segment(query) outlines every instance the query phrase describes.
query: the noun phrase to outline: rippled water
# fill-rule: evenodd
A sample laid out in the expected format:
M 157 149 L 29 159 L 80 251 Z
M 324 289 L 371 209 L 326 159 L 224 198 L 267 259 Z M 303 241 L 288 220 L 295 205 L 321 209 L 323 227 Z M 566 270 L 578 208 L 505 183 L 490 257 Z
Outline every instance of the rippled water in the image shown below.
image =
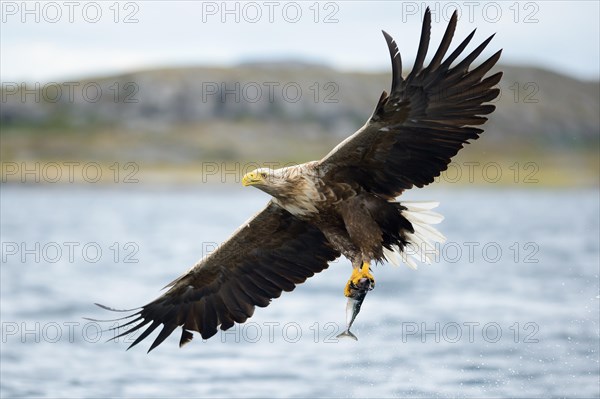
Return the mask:
M 368 296 L 353 329 L 360 341 L 337 341 L 333 338 L 343 328 L 345 301 L 341 290 L 351 270 L 347 261 L 339 261 L 291 293 L 285 293 L 266 309 L 258 309 L 248 324 L 203 342 L 198 336 L 187 346 L 179 350 L 177 332 L 148 356 L 146 350 L 151 340 L 127 352 L 127 342 L 104 343 L 112 334 L 98 332 L 98 326 L 81 318 L 113 316 L 92 305 L 93 301 L 121 308 L 136 307 L 159 295 L 159 289 L 190 266 L 263 205 L 267 198 L 258 191 L 239 188 L 170 189 L 79 187 L 1 187 L 2 222 L 1 312 L 2 326 L 1 363 L 1 397 L 261 397 L 265 396 L 488 397 L 509 396 L 532 397 L 562 396 L 599 397 L 599 275 L 599 203 L 597 190 L 487 190 L 438 188 L 409 193 L 410 199 L 438 199 L 446 219 L 439 227 L 450 241 L 442 247 L 439 261 L 416 271 L 384 265 L 376 269 L 377 288 Z

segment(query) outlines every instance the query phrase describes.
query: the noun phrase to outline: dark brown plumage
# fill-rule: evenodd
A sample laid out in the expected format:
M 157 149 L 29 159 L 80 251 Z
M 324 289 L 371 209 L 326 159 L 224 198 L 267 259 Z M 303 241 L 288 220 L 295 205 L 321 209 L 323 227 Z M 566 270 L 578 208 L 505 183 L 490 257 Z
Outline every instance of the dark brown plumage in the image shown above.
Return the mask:
M 502 73 L 497 73 L 483 80 L 484 76 L 499 59 L 501 51 L 497 52 L 477 68 L 467 71 L 470 65 L 486 46 L 493 36 L 487 39 L 455 67 L 449 67 L 471 40 L 475 31 L 470 34 L 445 61 L 441 62 L 450 44 L 457 21 L 457 13 L 453 14 L 439 48 L 429 66 L 423 69 L 422 64 L 429 43 L 430 15 L 427 11 L 424 20 L 420 44 L 414 68 L 404 80 L 401 75 L 402 64 L 396 43 L 388 34 L 384 33 L 392 59 L 393 73 L 391 94 L 383 93 L 368 123 L 321 161 L 321 166 L 334 181 L 338 175 L 349 175 L 364 186 L 367 190 L 389 198 L 394 198 L 413 186 L 422 187 L 430 183 L 446 169 L 451 160 L 469 139 L 476 139 L 483 130 L 473 127 L 484 123 L 488 119 L 482 116 L 492 112 L 496 106 L 484 103 L 498 97 L 499 89 L 493 88 L 500 80 Z
M 205 340 L 217 333 L 217 326 L 224 330 L 233 326 L 234 322 L 242 323 L 253 314 L 255 306 L 266 307 L 271 299 L 279 297 L 283 291 L 292 291 L 296 285 L 328 267 L 328 262 L 338 257 L 339 253 L 328 244 L 318 228 L 300 220 L 273 203 L 269 204 L 245 224 L 214 252 L 190 271 L 168 285 L 169 289 L 164 295 L 146 305 L 138 312 L 128 317 L 133 319 L 120 327 L 136 324 L 115 338 L 132 333 L 145 326 L 149 325 L 130 346 L 135 345 L 145 338 L 162 323 L 163 327 L 149 350 L 157 346 L 179 326 L 183 327 L 180 346 L 191 340 L 191 335 L 185 331 L 198 331 Z
M 118 328 L 130 327 L 117 336 L 143 331 L 130 346 L 135 346 L 161 325 L 162 329 L 151 345 L 150 351 L 161 343 L 178 327 L 182 327 L 180 346 L 192 340 L 192 331 L 198 331 L 204 339 L 213 336 L 219 327 L 224 330 L 251 317 L 256 306 L 265 307 L 283 291 L 290 291 L 310 277 L 328 267 L 328 263 L 342 254 L 352 261 L 355 268 L 365 262 L 385 260 L 387 249 L 402 252 L 406 245 L 427 241 L 427 237 L 444 237 L 415 216 L 419 211 L 430 217 L 423 205 L 403 205 L 393 200 L 405 190 L 429 184 L 446 169 L 452 157 L 471 139 L 477 139 L 482 130 L 473 126 L 482 125 L 495 106 L 486 104 L 500 93 L 493 86 L 499 82 L 502 73 L 484 77 L 500 58 L 500 50 L 472 71 L 468 68 L 490 41 L 492 36 L 452 67 L 474 35 L 474 31 L 446 58 L 457 22 L 456 11 L 452 16 L 440 45 L 428 66 L 424 66 L 430 39 L 431 15 L 427 9 L 424 18 L 420 42 L 414 66 L 406 78 L 402 78 L 402 63 L 396 43 L 387 33 L 383 32 L 392 60 L 392 86 L 389 94 L 383 92 L 369 121 L 320 161 L 277 170 L 258 169 L 244 176 L 244 185 L 253 185 L 273 196 L 273 200 L 213 253 L 170 284 L 163 295 L 122 320 L 132 319 Z

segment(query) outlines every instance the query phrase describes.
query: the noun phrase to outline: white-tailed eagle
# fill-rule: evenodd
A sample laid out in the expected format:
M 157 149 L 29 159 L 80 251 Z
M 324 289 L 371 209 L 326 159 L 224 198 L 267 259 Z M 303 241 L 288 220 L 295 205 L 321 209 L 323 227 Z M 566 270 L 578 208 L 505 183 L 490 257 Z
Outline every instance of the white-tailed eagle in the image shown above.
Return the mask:
M 438 221 L 437 214 L 430 210 L 436 203 L 408 203 L 395 201 L 404 190 L 429 184 L 446 169 L 452 157 L 470 140 L 477 139 L 483 130 L 478 127 L 496 107 L 488 103 L 499 95 L 499 90 L 493 87 L 501 80 L 502 72 L 485 77 L 500 58 L 501 49 L 474 69 L 468 69 L 494 36 L 487 39 L 466 56 L 461 56 L 474 35 L 474 30 L 446 57 L 458 20 L 454 12 L 439 46 L 428 65 L 423 65 L 429 45 L 431 16 L 428 8 L 424 15 L 419 46 L 412 71 L 403 78 L 401 57 L 395 41 L 384 31 L 392 62 L 392 83 L 390 93 L 383 92 L 371 116 L 364 126 L 320 160 L 281 169 L 258 169 L 243 176 L 243 185 L 255 187 L 271 195 L 272 200 L 216 250 L 170 284 L 164 294 L 123 319 L 133 318 L 118 328 L 130 327 L 116 337 L 145 328 L 130 346 L 135 346 L 161 325 L 162 329 L 150 347 L 150 351 L 160 344 L 179 326 L 182 330 L 180 346 L 190 341 L 194 330 L 206 339 L 251 317 L 256 306 L 265 307 L 275 298 L 328 267 L 328 263 L 343 255 L 352 262 L 353 272 L 344 292 L 348 296 L 351 288 L 365 279 L 374 282 L 368 266 L 373 262 L 389 260 L 409 246 L 424 249 L 434 241 L 443 241 L 443 236 L 428 224 Z M 410 266 L 415 261 L 404 257 Z

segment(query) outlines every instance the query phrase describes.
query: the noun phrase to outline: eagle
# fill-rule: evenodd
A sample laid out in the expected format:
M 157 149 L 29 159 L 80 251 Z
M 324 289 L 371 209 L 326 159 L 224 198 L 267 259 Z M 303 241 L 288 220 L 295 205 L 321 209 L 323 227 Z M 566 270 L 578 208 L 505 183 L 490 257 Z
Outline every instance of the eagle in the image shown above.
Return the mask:
M 266 307 L 284 291 L 289 292 L 308 278 L 326 269 L 330 262 L 343 255 L 352 263 L 352 272 L 344 290 L 346 296 L 362 281 L 374 282 L 371 267 L 373 263 L 398 260 L 398 253 L 409 266 L 416 267 L 415 261 L 404 255 L 413 247 L 422 261 L 428 262 L 427 252 L 432 241 L 441 242 L 444 236 L 429 224 L 440 222 L 440 215 L 431 210 L 437 202 L 400 202 L 396 199 L 407 189 L 427 186 L 446 169 L 452 158 L 470 140 L 476 140 L 483 131 L 480 127 L 496 107 L 488 103 L 498 97 L 501 72 L 485 76 L 500 58 L 501 49 L 475 68 L 469 68 L 495 35 L 490 36 L 466 56 L 460 56 L 475 35 L 475 29 L 447 56 L 457 23 L 457 12 L 453 13 L 439 46 L 426 67 L 424 63 L 430 42 L 431 13 L 429 7 L 424 14 L 419 45 L 412 70 L 404 77 L 402 73 L 402 60 L 396 43 L 390 35 L 382 31 L 391 56 L 392 80 L 390 92 L 383 91 L 372 114 L 364 126 L 338 145 L 321 160 L 278 169 L 259 168 L 243 175 L 242 184 L 267 192 L 272 198 L 265 207 L 235 231 L 229 239 L 168 285 L 163 295 L 118 320 L 124 320 L 118 328 L 129 327 L 114 338 L 142 331 L 128 349 L 138 344 L 162 325 L 148 352 L 160 345 L 176 328 L 181 327 L 180 347 L 192 340 L 194 330 L 205 340 L 251 317 L 256 307 Z M 118 310 L 98 305 L 109 310 Z

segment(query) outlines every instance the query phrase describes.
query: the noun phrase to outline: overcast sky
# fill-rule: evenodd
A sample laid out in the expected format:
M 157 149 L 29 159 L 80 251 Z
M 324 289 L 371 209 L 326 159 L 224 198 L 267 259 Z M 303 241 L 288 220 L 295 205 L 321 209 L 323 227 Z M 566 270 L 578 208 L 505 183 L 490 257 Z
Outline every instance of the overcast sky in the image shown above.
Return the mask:
M 453 9 L 458 8 L 461 16 L 455 37 L 462 38 L 477 26 L 476 42 L 480 42 L 492 33 L 497 32 L 487 54 L 504 47 L 502 62 L 540 66 L 583 79 L 599 79 L 599 1 L 581 2 L 539 1 L 459 2 L 375 2 L 371 1 L 333 2 L 289 2 L 277 1 L 231 2 L 224 6 L 222 2 L 165 1 L 97 2 L 70 1 L 40 2 L 2 1 L 0 80 L 7 82 L 68 80 L 82 77 L 104 75 L 157 67 L 205 65 L 234 65 L 240 62 L 290 59 L 322 63 L 344 70 L 385 71 L 389 69 L 389 56 L 380 30 L 384 29 L 397 40 L 406 65 L 414 60 L 423 12 L 427 4 L 433 8 L 432 44 L 437 45 Z

